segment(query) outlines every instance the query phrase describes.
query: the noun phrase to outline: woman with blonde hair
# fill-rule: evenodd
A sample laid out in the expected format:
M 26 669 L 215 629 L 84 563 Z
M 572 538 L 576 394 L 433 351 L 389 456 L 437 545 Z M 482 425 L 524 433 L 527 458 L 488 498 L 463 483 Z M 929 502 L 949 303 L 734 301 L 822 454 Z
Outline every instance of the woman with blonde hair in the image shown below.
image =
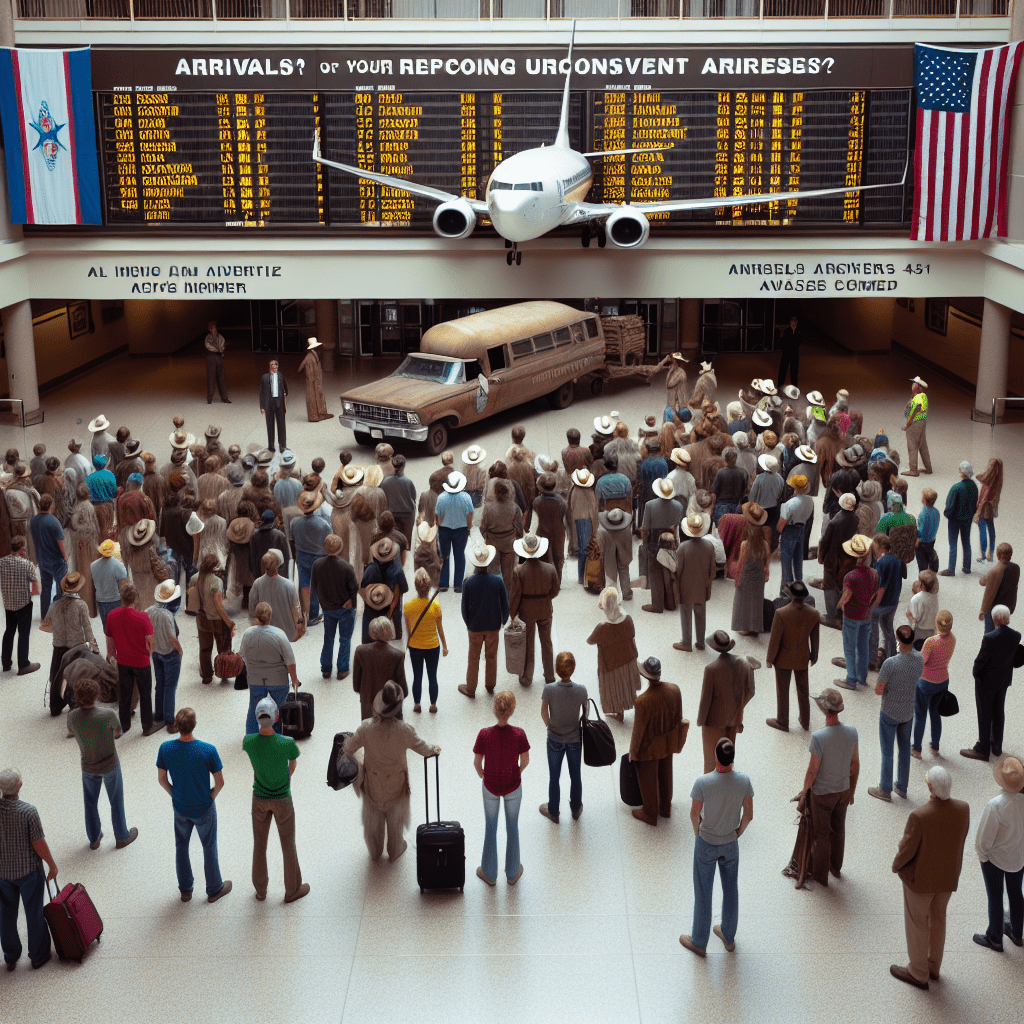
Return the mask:
M 414 580 L 417 597 L 405 603 L 403 610 L 408 631 L 408 648 L 413 670 L 412 692 L 414 701 L 413 712 L 421 712 L 422 674 L 426 666 L 428 681 L 429 713 L 436 713 L 438 693 L 437 668 L 440 654 L 447 658 L 448 650 L 442 623 L 442 610 L 436 599 L 430 597 L 431 580 L 426 568 L 416 569 Z
M 949 681 L 948 665 L 956 646 L 956 639 L 952 632 L 953 618 L 949 610 L 941 610 L 935 618 L 936 634 L 925 640 L 921 650 L 923 665 L 921 677 L 918 681 L 915 696 L 914 728 L 911 757 L 921 759 L 921 746 L 927 717 L 931 719 L 931 734 L 930 747 L 932 754 L 938 755 L 943 722 L 937 707 L 942 695 L 948 689 Z
M 637 661 L 638 656 L 635 641 L 635 628 L 632 618 L 621 610 L 619 591 L 614 587 L 606 587 L 598 598 L 598 608 L 605 613 L 606 621 L 596 625 L 586 642 L 598 647 L 598 679 L 602 711 L 622 722 L 624 711 L 634 708 L 636 694 L 640 689 L 640 676 Z
M 523 873 L 520 855 L 518 819 L 522 798 L 521 774 L 529 764 L 529 743 L 524 730 L 507 724 L 516 707 L 515 695 L 509 691 L 501 691 L 494 696 L 493 707 L 498 725 L 481 729 L 474 745 L 474 766 L 483 783 L 482 790 L 485 814 L 485 837 L 481 863 L 475 874 L 489 886 L 495 886 L 498 870 L 497 847 L 497 826 L 499 807 L 504 802 L 506 830 L 505 874 L 508 884 L 516 885 Z
M 767 512 L 754 502 L 747 502 L 741 508 L 741 512 L 747 523 L 745 540 L 740 544 L 739 559 L 740 571 L 736 580 L 732 614 L 731 629 L 743 635 L 756 636 L 764 629 L 764 587 L 768 578 L 771 553 L 762 528 L 769 518 Z
M 974 518 L 979 527 L 980 551 L 977 561 L 982 563 L 995 561 L 993 556 L 996 546 L 996 537 L 993 520 L 998 516 L 998 507 L 1003 481 L 1003 464 L 1000 458 L 991 458 L 985 470 L 976 476 L 976 480 L 981 486 Z

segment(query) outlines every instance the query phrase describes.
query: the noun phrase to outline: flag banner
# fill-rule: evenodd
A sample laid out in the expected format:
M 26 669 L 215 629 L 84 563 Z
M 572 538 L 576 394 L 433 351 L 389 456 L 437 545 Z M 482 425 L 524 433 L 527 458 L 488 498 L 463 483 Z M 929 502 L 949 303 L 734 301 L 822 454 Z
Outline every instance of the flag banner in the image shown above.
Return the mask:
M 915 181 L 912 239 L 928 241 L 967 240 L 1007 235 L 1007 195 L 1011 113 L 1024 43 L 1018 42 L 1004 46 L 970 51 L 915 44 L 915 83 L 918 105 L 916 126 Z
M 91 80 L 91 56 L 89 48 L 68 51 L 7 48 L 0 48 L 0 103 L 12 222 L 22 224 L 101 224 L 102 219 Z

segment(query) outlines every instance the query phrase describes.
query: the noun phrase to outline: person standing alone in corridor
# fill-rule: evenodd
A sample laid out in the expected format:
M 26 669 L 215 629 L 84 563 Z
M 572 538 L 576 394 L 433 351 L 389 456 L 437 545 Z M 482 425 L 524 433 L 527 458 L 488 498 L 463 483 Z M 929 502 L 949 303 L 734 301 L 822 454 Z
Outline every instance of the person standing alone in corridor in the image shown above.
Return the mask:
M 275 447 L 275 426 L 280 445 L 279 450 L 283 452 L 286 446 L 286 420 L 288 385 L 284 377 L 279 371 L 279 363 L 275 358 L 269 361 L 268 373 L 263 374 L 260 384 L 259 400 L 261 413 L 265 415 L 269 448 L 272 452 Z
M 208 323 L 208 333 L 203 341 L 207 355 L 207 403 L 212 404 L 215 387 L 219 392 L 221 402 L 231 404 L 227 394 L 224 366 L 224 354 L 226 343 L 224 336 L 219 333 L 216 319 Z

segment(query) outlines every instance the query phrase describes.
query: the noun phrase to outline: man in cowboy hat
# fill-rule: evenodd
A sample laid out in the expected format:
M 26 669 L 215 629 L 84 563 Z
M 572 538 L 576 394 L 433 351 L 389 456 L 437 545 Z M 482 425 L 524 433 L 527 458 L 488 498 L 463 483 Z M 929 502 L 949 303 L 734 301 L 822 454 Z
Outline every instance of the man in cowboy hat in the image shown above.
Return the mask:
M 598 513 L 598 538 L 601 548 L 605 575 L 610 585 L 618 587 L 624 601 L 629 601 L 633 598 L 630 576 L 630 569 L 633 553 L 631 527 L 632 523 L 629 514 L 620 507 L 614 507 Z
M 318 601 L 324 623 L 324 638 L 320 657 L 322 676 L 325 680 L 331 677 L 335 631 L 338 635 L 337 679 L 341 680 L 349 676 L 350 648 L 358 589 L 358 581 L 352 565 L 341 556 L 342 540 L 331 532 L 323 541 L 325 555 L 314 562 L 310 574 L 310 599 Z
M 494 693 L 496 684 L 499 631 L 509 617 L 509 599 L 502 576 L 487 570 L 496 555 L 496 547 L 481 542 L 470 547 L 466 555 L 475 569 L 465 580 L 461 600 L 461 613 L 468 632 L 469 648 L 466 682 L 458 686 L 458 691 L 468 697 L 474 697 L 478 684 L 480 653 L 483 648 L 485 660 L 485 687 L 488 693 Z
M 360 584 L 360 592 L 365 601 L 367 590 L 376 585 L 382 584 L 391 592 L 391 600 L 387 613 L 394 623 L 396 638 L 402 639 L 402 595 L 408 591 L 409 587 L 407 579 L 397 556 L 399 552 L 398 544 L 389 537 L 382 537 L 370 547 L 371 560 L 364 571 Z
M 153 644 L 153 626 L 148 616 L 134 607 L 139 595 L 135 587 L 128 582 L 121 590 L 121 606 L 109 612 L 104 630 L 107 642 L 107 655 L 116 657 L 118 672 L 118 700 L 121 731 L 126 733 L 131 727 L 131 705 L 134 689 L 138 687 L 140 712 L 144 737 L 163 729 L 163 723 L 154 723 L 152 700 L 152 674 L 150 664 L 150 655 Z
M 842 590 L 840 571 L 845 553 L 842 545 L 857 533 L 858 523 L 855 511 L 856 497 L 851 493 L 844 493 L 839 500 L 840 511 L 827 523 L 819 541 L 817 560 L 824 568 L 823 584 L 826 616 L 821 623 L 831 628 L 842 629 L 842 623 L 838 613 L 838 603 Z
M 812 733 L 809 747 L 810 761 L 805 776 L 801 801 L 809 800 L 813 838 L 812 855 L 813 879 L 826 888 L 830 871 L 836 878 L 840 878 L 845 849 L 845 823 L 847 808 L 853 804 L 860 768 L 857 729 L 839 722 L 839 715 L 844 709 L 843 696 L 836 690 L 828 687 L 813 699 L 825 715 L 825 727 Z
M 785 596 L 785 586 L 793 580 L 802 580 L 805 542 L 804 532 L 813 516 L 813 502 L 807 495 L 808 480 L 802 473 L 793 473 L 786 482 L 794 494 L 781 505 L 775 529 L 779 536 L 780 556 L 782 564 L 782 581 L 780 587 L 780 596 Z
M 843 612 L 843 646 L 847 672 L 846 680 L 836 679 L 834 685 L 855 691 L 858 684 L 866 687 L 869 668 L 870 633 L 872 614 L 885 594 L 885 587 L 881 585 L 878 572 L 868 564 L 872 553 L 871 540 L 864 535 L 856 534 L 842 545 L 845 554 L 855 559 L 855 566 L 844 576 L 842 593 L 836 609 Z
M 113 540 L 105 539 L 98 547 L 100 557 L 91 563 L 90 571 L 95 590 L 95 598 L 102 624 L 105 630 L 107 617 L 111 610 L 120 606 L 120 582 L 126 579 L 128 574 L 123 562 L 116 555 L 118 547 Z
M 928 384 L 916 375 L 911 381 L 911 398 L 904 410 L 906 421 L 902 428 L 907 436 L 909 466 L 903 471 L 903 476 L 918 476 L 918 456 L 920 455 L 924 473 L 931 474 L 932 468 L 925 434 L 929 405 L 927 393 Z
M 680 502 L 674 500 L 674 488 L 666 476 L 654 481 L 652 486 L 654 497 L 645 504 L 641 524 L 641 533 L 643 552 L 641 564 L 641 575 L 648 575 L 651 589 L 651 603 L 643 606 L 644 611 L 663 613 L 665 604 L 664 575 L 652 571 L 660 544 L 661 535 L 666 532 L 676 535 L 685 512 Z
M 215 386 L 218 391 L 221 401 L 225 403 L 230 403 L 227 393 L 224 366 L 224 354 L 226 342 L 224 336 L 219 333 L 216 319 L 208 323 L 208 332 L 204 340 L 207 358 L 207 403 L 212 404 Z
M 798 319 L 795 315 L 790 318 L 788 324 L 777 325 L 780 335 L 780 343 L 781 357 L 778 372 L 778 379 L 780 387 L 784 384 L 788 373 L 794 386 L 798 385 L 800 346 L 804 337 L 799 328 Z
M 597 533 L 598 523 L 598 506 L 594 491 L 595 476 L 586 468 L 573 470 L 568 497 L 569 514 L 575 528 L 576 545 L 578 554 L 578 582 L 582 585 L 584 581 L 588 546 L 592 537 Z
M 285 887 L 285 902 L 290 903 L 302 898 L 310 891 L 309 883 L 303 883 L 295 845 L 295 814 L 290 792 L 290 783 L 300 751 L 294 739 L 275 732 L 274 725 L 278 718 L 278 705 L 268 696 L 260 700 L 255 710 L 259 732 L 244 737 L 243 748 L 249 757 L 254 771 L 252 810 L 254 845 L 252 865 L 252 879 L 258 901 L 266 900 L 269 877 L 266 858 L 271 818 L 276 821 L 282 850 Z
M 722 629 L 707 637 L 707 644 L 720 656 L 705 666 L 697 723 L 702 729 L 705 774 L 714 770 L 716 745 L 723 737 L 735 743 L 737 733 L 743 729 L 743 712 L 746 705 L 754 697 L 755 685 L 753 671 L 759 664 L 751 659 L 737 657 L 729 654 L 737 642 Z
M 361 721 L 372 717 L 374 700 L 389 680 L 399 684 L 404 695 L 409 695 L 405 672 L 405 651 L 390 644 L 395 638 L 393 622 L 382 614 L 371 619 L 367 628 L 367 641 L 357 646 L 352 659 L 353 691 L 359 694 Z M 403 718 L 400 710 L 396 717 Z
M 713 770 L 698 778 L 692 787 L 690 816 L 696 838 L 693 857 L 694 900 L 693 922 L 690 935 L 680 935 L 680 944 L 704 958 L 712 920 L 712 893 L 716 868 L 720 874 L 723 892 L 722 924 L 714 926 L 714 932 L 722 941 L 728 953 L 735 950 L 735 936 L 738 920 L 738 840 L 752 819 L 754 791 L 748 776 L 733 770 L 735 747 L 731 740 L 722 737 L 715 746 Z
M 995 951 L 1002 951 L 1004 933 L 1017 946 L 1024 944 L 1024 898 L 1021 891 L 1021 879 L 1024 866 L 1024 846 L 1020 838 L 1024 829 L 1024 766 L 1019 758 L 1008 756 L 994 766 L 994 778 L 1003 791 L 987 803 L 978 826 L 976 845 L 988 899 L 988 925 L 985 932 L 974 934 L 972 941 Z M 1009 917 L 1004 921 L 1003 902 L 1004 885 L 1009 899 Z
M 647 689 L 636 697 L 629 753 L 629 760 L 634 763 L 644 805 L 631 811 L 634 817 L 652 826 L 658 825 L 658 816 L 670 818 L 673 789 L 672 756 L 682 751 L 686 736 L 686 729 L 679 686 L 662 681 L 662 663 L 655 657 L 649 657 L 638 665 L 640 674 L 650 681 Z
M 279 442 L 279 451 L 283 452 L 286 446 L 286 418 L 288 387 L 286 379 L 279 371 L 278 359 L 270 359 L 268 368 L 268 372 L 262 375 L 260 383 L 259 400 L 261 414 L 265 414 L 269 449 L 273 450 L 275 446 L 275 425 Z
M 1001 757 L 1005 718 L 1005 700 L 1007 688 L 1011 685 L 1013 668 L 1018 664 L 1017 653 L 1022 634 L 1010 627 L 1010 610 L 1004 605 L 997 605 L 992 610 L 994 630 L 984 635 L 972 669 L 974 679 L 979 738 L 973 747 L 962 749 L 960 755 L 973 759 L 988 761 L 990 753 Z
M 510 615 L 523 621 L 527 630 L 526 659 L 520 682 L 521 686 L 530 686 L 533 680 L 535 652 L 535 634 L 539 634 L 545 683 L 555 682 L 555 674 L 551 631 L 553 612 L 553 600 L 559 593 L 560 581 L 553 565 L 542 560 L 548 548 L 548 539 L 528 533 L 514 543 L 514 550 L 524 560 L 514 569 L 509 604 Z
M 970 810 L 967 802 L 950 798 L 952 777 L 944 767 L 935 765 L 925 775 L 930 797 L 928 802 L 910 812 L 891 870 L 900 876 L 903 887 L 904 919 L 909 961 L 906 967 L 894 964 L 889 969 L 893 977 L 919 988 L 928 990 L 930 978 L 939 980 L 945 940 L 946 910 L 951 895 L 958 887 L 965 842 L 969 830 Z
M 693 649 L 692 631 L 695 626 L 697 638 L 696 649 L 702 652 L 705 648 L 704 640 L 706 621 L 706 603 L 711 597 L 711 584 L 717 573 L 715 545 L 706 537 L 711 525 L 710 517 L 695 513 L 683 519 L 681 526 L 683 541 L 677 550 L 675 575 L 679 594 L 681 640 L 673 645 L 674 649 L 690 653 Z
M 290 450 L 286 450 L 282 455 L 274 480 L 273 487 L 274 499 L 282 509 L 286 508 L 295 504 L 302 490 L 302 481 L 296 474 L 297 460 L 294 453 Z
M 690 406 L 699 410 L 705 400 L 713 403 L 717 389 L 717 379 L 711 362 L 701 361 L 699 371 L 690 400 Z
M 791 601 L 775 611 L 766 659 L 767 666 L 775 669 L 777 706 L 777 716 L 766 720 L 767 725 L 781 731 L 788 731 L 790 675 L 795 676 L 799 723 L 807 731 L 810 723 L 808 679 L 808 667 L 816 663 L 819 650 L 819 630 L 820 614 L 806 602 L 808 590 L 802 581 L 793 581 L 787 588 Z
M 254 581 L 249 596 L 250 621 L 254 622 L 256 605 L 265 602 L 271 606 L 273 613 L 270 624 L 282 630 L 290 643 L 298 640 L 307 631 L 295 585 L 278 573 L 282 562 L 282 555 L 279 549 L 273 547 L 264 553 L 259 563 L 263 574 Z
M 667 407 L 674 411 L 685 408 L 688 399 L 687 390 L 687 376 L 685 365 L 689 361 L 679 352 L 672 352 L 672 359 L 666 380 L 667 396 Z
M 318 494 L 304 490 L 297 498 L 297 506 L 302 515 L 293 519 L 291 525 L 291 536 L 294 543 L 298 572 L 301 604 L 309 627 L 318 624 L 322 619 L 316 594 L 310 592 L 310 576 L 314 562 L 325 554 L 324 541 L 331 532 L 330 524 L 323 517 L 316 515 L 321 503 Z
M 116 443 L 116 439 L 109 431 L 110 422 L 105 415 L 101 414 L 90 422 L 87 429 L 93 434 L 91 443 L 90 458 L 94 460 L 97 455 L 103 456 L 105 460 L 109 458 L 110 446 Z
M 696 481 L 691 471 L 691 454 L 687 449 L 676 447 L 669 453 L 669 460 L 673 467 L 667 477 L 672 483 L 676 500 L 680 502 L 686 512 L 689 508 L 696 491 Z

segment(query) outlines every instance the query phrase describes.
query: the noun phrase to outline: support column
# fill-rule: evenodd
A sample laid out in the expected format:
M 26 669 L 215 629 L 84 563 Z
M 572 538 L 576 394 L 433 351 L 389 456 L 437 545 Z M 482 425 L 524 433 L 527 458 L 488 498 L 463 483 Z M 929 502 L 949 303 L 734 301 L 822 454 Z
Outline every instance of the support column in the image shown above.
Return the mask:
M 1009 347 L 1011 324 L 1011 310 L 985 297 L 980 342 L 976 394 L 972 419 L 982 421 L 990 421 L 992 399 L 1007 396 Z
M 317 299 L 314 304 L 317 329 L 317 335 L 323 346 L 321 352 L 323 372 L 334 373 L 334 362 L 338 347 L 338 326 L 337 301 L 333 299 Z
M 26 424 L 42 423 L 43 414 L 40 408 L 32 321 L 31 304 L 27 299 L 2 309 L 10 397 L 24 402 Z

